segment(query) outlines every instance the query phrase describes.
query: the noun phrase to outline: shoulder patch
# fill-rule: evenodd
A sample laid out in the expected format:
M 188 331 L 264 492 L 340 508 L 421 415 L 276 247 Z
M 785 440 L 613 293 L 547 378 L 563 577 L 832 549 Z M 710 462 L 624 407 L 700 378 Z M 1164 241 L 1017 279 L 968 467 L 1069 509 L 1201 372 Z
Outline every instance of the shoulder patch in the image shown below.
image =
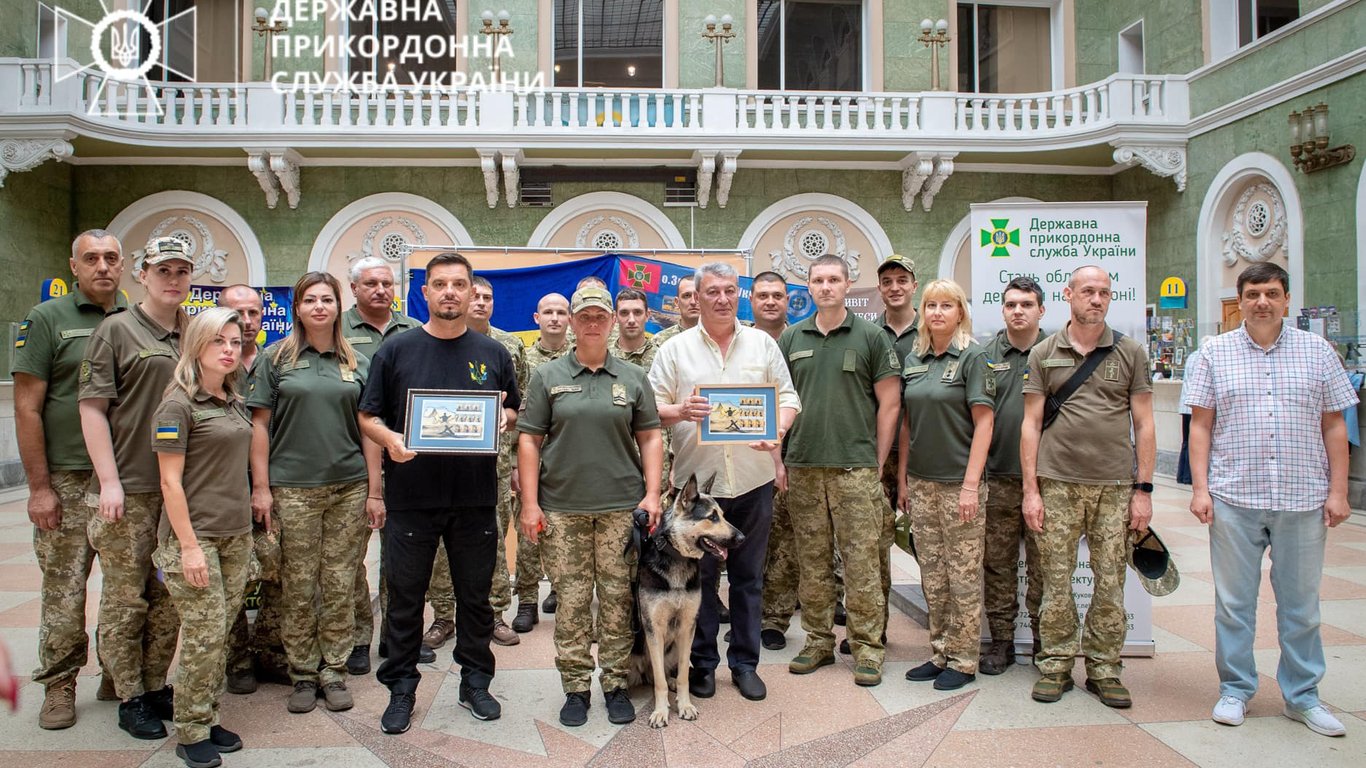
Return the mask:
M 166 440 L 178 440 L 180 437 L 180 426 L 178 421 L 158 421 L 155 431 L 155 437 L 157 441 Z
M 80 382 L 87 382 L 91 380 L 92 376 L 92 370 L 90 361 L 86 360 L 83 360 L 80 365 L 78 377 Z
M 993 397 L 997 394 L 997 384 L 995 376 L 989 375 L 984 377 L 984 386 L 986 394 Z

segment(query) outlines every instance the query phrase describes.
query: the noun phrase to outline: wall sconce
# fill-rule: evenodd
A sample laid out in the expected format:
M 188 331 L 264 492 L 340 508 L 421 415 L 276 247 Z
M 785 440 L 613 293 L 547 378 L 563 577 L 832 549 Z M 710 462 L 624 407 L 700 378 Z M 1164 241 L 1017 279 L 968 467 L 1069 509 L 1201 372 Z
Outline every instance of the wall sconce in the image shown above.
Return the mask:
M 921 21 L 921 34 L 918 40 L 931 49 L 932 55 L 931 80 L 931 89 L 935 91 L 941 90 L 940 81 L 939 56 L 939 48 L 948 44 L 952 39 L 948 34 L 948 20 L 940 18 L 936 23 L 927 18 Z
M 720 17 L 721 31 L 716 30 L 718 20 L 716 16 L 709 14 L 704 20 L 705 30 L 700 34 L 703 38 L 713 42 L 715 49 L 715 87 L 724 87 L 723 52 L 723 45 L 729 42 L 737 35 L 732 31 L 733 25 L 733 16 L 726 14 Z
M 493 52 L 492 71 L 494 80 L 499 81 L 501 71 L 498 51 L 499 37 L 513 34 L 514 30 L 510 26 L 510 13 L 506 10 L 501 10 L 497 13 L 498 27 L 494 26 L 495 13 L 490 10 L 484 10 L 481 15 L 482 27 L 479 32 L 484 35 L 488 35 L 493 43 Z
M 269 14 L 265 8 L 259 7 L 254 10 L 254 24 L 250 29 L 258 34 L 258 37 L 267 37 L 263 56 L 264 80 L 270 80 L 272 76 L 272 70 L 273 60 L 272 56 L 273 38 L 288 29 L 288 24 L 283 18 L 270 22 Z
M 1355 147 L 1349 144 L 1329 149 L 1330 138 L 1328 126 L 1329 107 L 1321 102 L 1318 106 L 1307 107 L 1303 112 L 1291 112 L 1288 122 L 1291 136 L 1290 152 L 1295 165 L 1302 172 L 1309 173 L 1350 162 L 1355 158 Z

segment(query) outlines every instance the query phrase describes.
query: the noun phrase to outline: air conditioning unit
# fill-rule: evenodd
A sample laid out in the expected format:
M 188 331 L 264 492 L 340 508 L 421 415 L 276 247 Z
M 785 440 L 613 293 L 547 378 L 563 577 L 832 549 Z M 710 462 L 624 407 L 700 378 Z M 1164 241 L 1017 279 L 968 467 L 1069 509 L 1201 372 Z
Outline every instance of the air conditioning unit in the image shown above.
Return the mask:
M 552 183 L 548 181 L 520 181 L 519 186 L 519 204 L 524 207 L 539 208 L 553 208 Z
M 696 176 L 692 173 L 679 173 L 667 178 L 665 184 L 665 194 L 664 207 L 684 207 L 697 205 Z

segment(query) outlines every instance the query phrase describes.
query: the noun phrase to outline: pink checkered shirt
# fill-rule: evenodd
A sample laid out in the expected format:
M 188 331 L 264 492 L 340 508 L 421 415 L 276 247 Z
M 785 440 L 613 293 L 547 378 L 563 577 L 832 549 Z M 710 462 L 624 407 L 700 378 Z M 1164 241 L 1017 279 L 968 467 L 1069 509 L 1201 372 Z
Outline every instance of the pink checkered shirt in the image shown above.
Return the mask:
M 1282 511 L 1308 511 L 1322 508 L 1329 492 L 1329 466 L 1322 433 L 1322 415 L 1354 407 L 1359 400 L 1334 350 L 1322 337 L 1284 325 L 1280 337 L 1268 351 L 1256 344 L 1242 326 L 1207 343 L 1185 383 L 1185 405 L 1215 411 L 1209 463 L 1209 493 L 1228 503 L 1245 508 Z

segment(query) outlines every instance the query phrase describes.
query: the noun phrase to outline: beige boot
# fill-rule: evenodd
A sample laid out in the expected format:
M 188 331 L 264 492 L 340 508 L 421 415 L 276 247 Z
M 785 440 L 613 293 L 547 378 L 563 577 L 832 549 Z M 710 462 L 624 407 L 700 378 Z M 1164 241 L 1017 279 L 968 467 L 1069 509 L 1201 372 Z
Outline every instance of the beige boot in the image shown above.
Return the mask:
M 76 722 L 75 701 L 76 679 L 74 676 L 65 680 L 46 686 L 44 701 L 39 713 L 39 727 L 48 730 L 57 730 L 72 727 Z

